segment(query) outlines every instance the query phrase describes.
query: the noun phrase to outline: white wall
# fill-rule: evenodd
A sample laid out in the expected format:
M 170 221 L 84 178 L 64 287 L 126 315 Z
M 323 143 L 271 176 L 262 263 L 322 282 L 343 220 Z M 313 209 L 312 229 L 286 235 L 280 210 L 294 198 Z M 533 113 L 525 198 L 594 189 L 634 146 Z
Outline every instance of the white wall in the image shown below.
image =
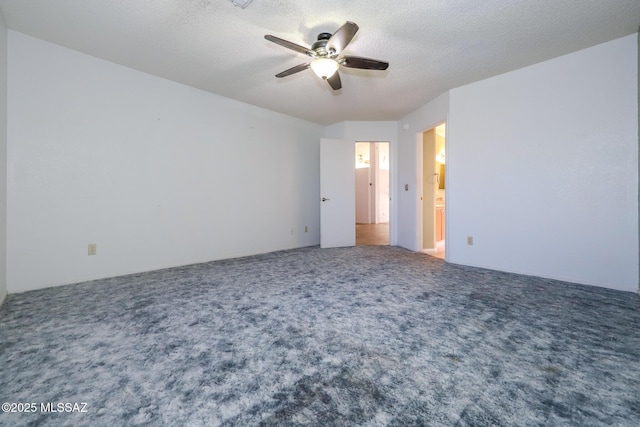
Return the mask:
M 629 291 L 638 290 L 638 59 L 637 36 L 633 35 L 452 90 L 447 131 L 447 236 L 448 261 L 458 263 L 560 279 Z M 467 246 L 467 236 L 474 236 L 474 246 Z
M 365 168 L 355 168 L 355 185 L 356 191 L 355 200 L 356 204 L 355 208 L 356 214 L 356 223 L 365 224 L 371 223 L 371 219 L 370 215 L 371 209 L 371 200 L 370 174 L 371 168 L 367 167 Z
M 419 136 L 423 131 L 428 130 L 447 120 L 449 105 L 449 93 L 447 92 L 398 121 L 398 147 L 397 151 L 398 171 L 397 183 L 398 195 L 397 199 L 398 205 L 398 236 L 397 245 L 416 251 L 420 250 L 418 239 L 419 228 L 417 222 L 422 220 L 417 215 L 418 207 L 420 202 L 418 169 L 419 157 L 417 149 Z M 406 185 L 409 190 L 404 190 Z
M 0 13 L 0 304 L 2 304 L 7 293 L 6 274 L 6 218 L 7 212 L 6 183 L 7 167 L 6 169 L 7 124 L 7 31 L 2 14 Z
M 251 106 L 135 71 L 11 31 L 8 35 L 8 187 L 7 284 L 9 293 L 166 267 L 319 244 L 319 142 L 321 126 Z M 97 243 L 97 256 L 87 256 L 87 244 Z
M 375 223 L 388 223 L 390 215 L 390 170 L 378 168 L 376 175 L 376 193 L 377 193 L 375 202 L 376 208 L 376 218 L 374 219 Z
M 390 221 L 390 245 L 397 245 L 397 234 L 398 220 L 397 203 L 395 199 L 397 192 L 393 186 L 397 187 L 397 156 L 396 151 L 398 143 L 397 122 L 393 121 L 345 121 L 324 128 L 323 133 L 323 138 L 329 138 L 346 140 L 356 142 L 389 142 L 390 158 L 390 183 L 391 187 L 390 192 L 391 204 Z
M 376 191 L 375 200 L 375 208 L 376 218 L 373 219 L 377 223 L 385 223 L 389 222 L 390 214 L 390 169 L 389 171 L 390 149 L 389 144 L 385 143 L 376 143 L 376 160 L 375 187 Z

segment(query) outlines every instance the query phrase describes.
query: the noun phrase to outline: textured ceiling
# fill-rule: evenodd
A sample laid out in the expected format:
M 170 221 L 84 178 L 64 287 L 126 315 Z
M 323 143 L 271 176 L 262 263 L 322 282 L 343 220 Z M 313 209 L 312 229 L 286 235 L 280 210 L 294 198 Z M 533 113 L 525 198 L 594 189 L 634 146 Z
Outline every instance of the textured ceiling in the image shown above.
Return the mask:
M 402 0 L 255 0 L 244 10 L 225 0 L 0 0 L 0 6 L 8 28 L 126 66 L 251 104 L 321 124 L 329 124 L 346 120 L 396 120 L 449 89 L 637 32 L 640 25 L 640 0 Z M 370 71 L 341 68 L 343 88 L 335 92 L 309 70 L 277 80 L 274 74 L 306 61 L 307 57 L 266 41 L 264 35 L 269 34 L 310 47 L 319 32 L 333 32 L 347 20 L 358 23 L 360 30 L 343 53 L 388 61 L 391 65 L 387 71 Z

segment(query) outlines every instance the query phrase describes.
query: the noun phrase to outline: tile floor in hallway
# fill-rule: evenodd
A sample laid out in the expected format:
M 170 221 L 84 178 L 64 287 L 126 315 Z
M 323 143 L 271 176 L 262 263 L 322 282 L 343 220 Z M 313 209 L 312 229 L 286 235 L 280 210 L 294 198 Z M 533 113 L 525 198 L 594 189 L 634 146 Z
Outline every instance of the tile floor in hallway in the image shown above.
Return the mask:
M 378 224 L 356 224 L 356 246 L 371 245 L 389 245 L 389 223 L 380 223 Z M 424 253 L 441 259 L 445 259 L 445 240 L 436 242 L 436 251 L 429 251 L 425 250 Z
M 389 223 L 367 224 L 356 223 L 356 246 L 365 245 L 389 245 Z

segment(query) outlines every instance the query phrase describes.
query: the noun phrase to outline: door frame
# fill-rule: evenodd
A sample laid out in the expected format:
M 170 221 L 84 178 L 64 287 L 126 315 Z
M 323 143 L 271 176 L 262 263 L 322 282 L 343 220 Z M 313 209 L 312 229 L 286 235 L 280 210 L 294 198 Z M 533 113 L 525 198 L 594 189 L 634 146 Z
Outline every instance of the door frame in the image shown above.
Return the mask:
M 388 176 L 389 184 L 388 211 L 389 235 L 389 245 L 392 245 L 391 241 L 393 222 L 392 223 L 393 213 L 393 185 L 394 181 L 393 176 L 393 169 L 392 141 L 383 139 L 377 140 L 370 140 L 356 139 L 354 142 L 354 152 L 357 143 L 365 143 L 369 144 L 370 154 L 370 165 L 379 169 L 378 159 L 373 160 L 372 152 L 378 153 L 379 150 L 374 150 L 374 144 L 387 144 L 388 150 L 389 178 Z M 380 187 L 379 182 L 380 177 L 377 171 L 372 171 L 369 176 L 370 180 L 373 180 L 372 191 L 370 191 L 369 210 L 369 218 L 371 224 L 378 224 L 379 213 L 376 205 L 377 193 Z
M 372 168 L 361 168 L 355 167 L 356 181 L 356 223 L 368 224 L 372 224 L 372 215 L 374 211 L 373 202 L 372 191 L 374 187 L 372 183 Z M 370 161 L 371 163 L 371 143 L 367 142 L 355 141 L 356 163 L 358 160 L 358 152 L 363 150 L 358 149 L 358 144 L 366 145 Z M 366 191 L 363 191 L 362 187 L 364 183 L 360 182 L 365 179 L 365 171 L 366 173 Z M 364 217 L 365 211 L 366 209 L 366 220 Z M 366 201 L 362 199 L 366 197 Z M 358 196 L 361 196 L 360 200 Z M 360 212 L 360 217 L 358 214 Z
M 382 184 L 382 175 L 380 165 L 380 156 L 381 146 L 385 143 L 388 157 L 387 162 L 389 166 L 388 173 L 387 172 L 388 196 L 386 202 L 387 221 L 391 226 L 391 211 L 392 209 L 391 198 L 391 145 L 390 141 L 378 141 L 371 143 L 375 154 L 375 160 L 371 162 L 376 166 L 373 169 L 373 177 L 372 206 L 372 215 L 373 223 L 376 224 L 381 223 L 381 209 L 379 209 L 381 203 L 380 200 Z
M 322 138 L 335 138 L 350 141 L 355 148 L 355 142 L 385 142 L 389 143 L 389 165 L 390 169 L 389 174 L 389 197 L 390 201 L 389 208 L 389 246 L 398 245 L 398 211 L 400 207 L 400 189 L 396 187 L 398 180 L 398 170 L 397 166 L 398 152 L 398 139 L 397 130 L 384 129 L 358 129 L 360 128 L 335 133 L 326 135 Z M 354 155 L 350 158 L 354 161 Z
M 416 185 L 417 190 L 416 213 L 416 248 L 418 252 L 435 252 L 437 248 L 424 250 L 423 237 L 424 207 L 423 200 L 424 190 L 423 185 L 424 179 L 423 150 L 423 137 L 424 133 L 433 130 L 435 134 L 435 129 L 439 126 L 448 123 L 446 119 L 437 122 L 433 125 L 420 130 L 416 135 Z M 450 222 L 446 220 L 448 215 L 448 210 L 447 203 L 448 197 L 445 197 L 445 236 L 448 235 L 447 227 Z M 435 232 L 435 197 L 430 204 L 432 210 L 434 211 L 433 222 L 434 234 Z M 445 144 L 448 144 L 448 125 L 445 130 Z M 445 245 L 445 260 L 448 259 L 448 251 L 449 245 Z M 447 188 L 447 178 L 449 174 L 445 174 L 445 188 Z M 434 155 L 436 154 L 434 146 Z

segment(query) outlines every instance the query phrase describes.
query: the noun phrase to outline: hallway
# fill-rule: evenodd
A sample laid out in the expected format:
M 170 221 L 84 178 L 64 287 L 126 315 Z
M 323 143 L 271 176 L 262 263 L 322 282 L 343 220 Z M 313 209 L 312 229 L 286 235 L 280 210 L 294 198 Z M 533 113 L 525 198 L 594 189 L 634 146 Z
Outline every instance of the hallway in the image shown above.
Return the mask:
M 356 246 L 367 245 L 389 245 L 389 222 L 384 223 L 372 224 L 356 224 Z
M 389 223 L 381 223 L 377 224 L 356 224 L 356 246 L 377 245 L 389 245 Z M 425 254 L 436 257 L 441 259 L 445 259 L 445 240 L 436 242 L 436 251 L 424 251 Z

